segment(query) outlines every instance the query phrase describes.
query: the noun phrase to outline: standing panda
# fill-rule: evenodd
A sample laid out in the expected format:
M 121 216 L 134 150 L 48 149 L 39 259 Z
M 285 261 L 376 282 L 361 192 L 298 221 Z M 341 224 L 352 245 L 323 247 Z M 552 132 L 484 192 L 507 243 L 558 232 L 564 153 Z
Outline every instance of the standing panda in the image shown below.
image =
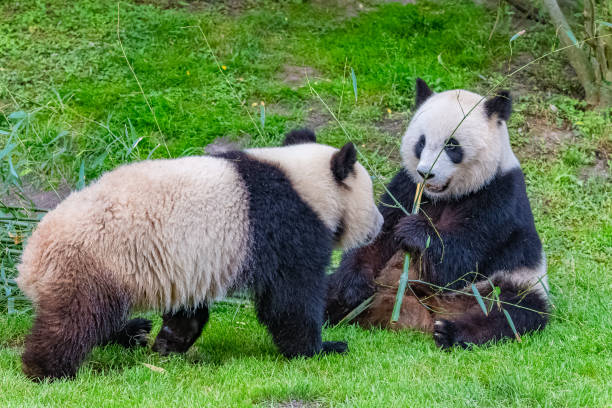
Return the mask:
M 371 306 L 356 320 L 362 325 L 388 327 L 406 252 L 411 255 L 409 279 L 420 282 L 411 284 L 404 298 L 399 320 L 394 328 L 410 327 L 433 333 L 435 342 L 441 347 L 464 346 L 515 336 L 504 311 L 508 313 L 519 334 L 543 328 L 547 324 L 548 294 L 546 262 L 526 192 L 524 177 L 517 159 L 511 149 L 506 123 L 511 113 L 511 98 L 504 90 L 490 100 L 461 89 L 434 94 L 423 80 L 417 79 L 416 112 L 403 137 L 401 149 L 403 168 L 391 181 L 379 207 L 384 217 L 383 231 L 371 245 L 346 252 L 337 271 L 330 277 L 326 313 L 331 323 L 336 323 L 362 302 L 374 294 Z M 405 215 L 391 195 L 408 211 L 412 209 L 417 183 L 425 183 L 419 215 Z M 488 314 L 484 313 L 473 294 L 472 283 L 483 297 L 500 301 L 485 300 Z
M 356 160 L 356 149 L 350 142 L 340 150 L 317 143 L 311 131 L 295 131 L 288 135 L 285 147 L 226 152 L 215 156 L 191 157 L 169 160 L 151 160 L 123 166 L 102 176 L 97 182 L 72 195 L 44 217 L 28 241 L 19 268 L 18 285 L 34 304 L 36 315 L 22 358 L 24 373 L 36 380 L 74 376 L 83 360 L 94 346 L 111 342 L 127 346 L 144 345 L 152 323 L 143 319 L 127 320 L 131 310 L 153 309 L 164 311 L 163 326 L 152 348 L 160 353 L 185 352 L 198 338 L 209 317 L 209 302 L 222 297 L 229 289 L 246 286 L 253 291 L 258 319 L 267 327 L 281 353 L 287 357 L 312 356 L 318 353 L 345 352 L 345 342 L 322 342 L 321 335 L 325 304 L 325 273 L 334 245 L 347 249 L 371 241 L 381 229 L 383 219 L 374 202 L 371 180 L 367 172 Z

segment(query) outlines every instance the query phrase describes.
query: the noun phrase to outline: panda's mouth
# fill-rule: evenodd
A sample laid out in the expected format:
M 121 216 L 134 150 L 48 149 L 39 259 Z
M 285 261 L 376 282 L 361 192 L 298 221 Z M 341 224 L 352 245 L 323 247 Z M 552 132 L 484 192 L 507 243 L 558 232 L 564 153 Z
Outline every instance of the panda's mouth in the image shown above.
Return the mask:
M 443 185 L 437 185 L 429 183 L 425 183 L 425 189 L 430 192 L 435 193 L 441 193 L 445 191 L 448 187 L 452 179 L 448 179 L 446 183 Z

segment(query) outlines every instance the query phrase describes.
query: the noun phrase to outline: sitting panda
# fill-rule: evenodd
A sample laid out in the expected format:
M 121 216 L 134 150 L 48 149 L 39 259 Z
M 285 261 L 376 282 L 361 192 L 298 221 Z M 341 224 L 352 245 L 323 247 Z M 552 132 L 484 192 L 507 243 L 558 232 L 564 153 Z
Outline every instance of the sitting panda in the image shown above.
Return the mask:
M 435 342 L 443 348 L 481 344 L 491 340 L 515 336 L 503 309 L 508 313 L 519 334 L 543 328 L 547 323 L 548 297 L 546 262 L 526 192 L 524 177 L 517 159 L 511 149 L 506 123 L 511 113 L 511 98 L 506 90 L 487 100 L 479 95 L 463 90 L 433 93 L 424 81 L 417 79 L 416 111 L 403 137 L 401 151 L 403 167 L 391 181 L 379 207 L 384 217 L 383 229 L 373 244 L 346 252 L 337 271 L 330 277 L 326 314 L 331 323 L 336 323 L 373 294 L 371 306 L 356 319 L 362 325 L 388 327 L 406 252 L 410 255 L 409 279 L 413 281 L 404 297 L 399 321 L 392 328 L 410 327 L 433 333 Z M 419 215 L 408 215 L 398 206 L 397 201 L 410 213 L 418 183 L 425 183 Z M 482 297 L 500 301 L 486 300 L 487 316 L 477 302 L 472 283 Z
M 70 196 L 42 219 L 27 243 L 19 268 L 18 285 L 33 302 L 36 314 L 32 330 L 27 338 L 22 359 L 24 373 L 36 380 L 74 376 L 83 360 L 94 346 L 112 342 L 127 346 L 144 345 L 152 323 L 143 319 L 126 320 L 132 310 L 154 309 L 164 311 L 163 326 L 152 347 L 160 353 L 185 352 L 199 336 L 209 317 L 209 302 L 221 297 L 230 289 L 247 286 L 253 291 L 258 319 L 267 327 L 280 352 L 286 357 L 311 356 L 323 352 L 343 352 L 348 348 L 344 342 L 321 342 L 325 303 L 325 274 L 333 247 L 351 248 L 371 241 L 381 229 L 383 219 L 374 202 L 371 178 L 356 160 L 356 150 L 351 142 L 339 149 L 317 143 L 313 132 L 302 130 L 287 135 L 287 146 L 224 152 L 214 156 L 190 157 L 168 160 L 150 160 L 123 166 L 102 176 L 97 182 Z

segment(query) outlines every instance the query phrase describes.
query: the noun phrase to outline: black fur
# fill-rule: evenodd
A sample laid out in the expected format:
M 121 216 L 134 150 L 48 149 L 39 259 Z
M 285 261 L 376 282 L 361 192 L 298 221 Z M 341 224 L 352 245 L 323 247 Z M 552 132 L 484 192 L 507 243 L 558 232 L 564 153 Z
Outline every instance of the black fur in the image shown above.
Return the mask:
M 428 86 L 425 81 L 420 78 L 416 78 L 416 101 L 415 108 L 417 108 L 423 104 L 426 100 L 434 94 L 434 93 Z
M 118 339 L 125 342 L 126 320 L 130 307 L 129 294 L 109 277 L 103 266 L 87 255 L 77 251 L 77 255 L 68 255 L 62 260 L 64 268 L 61 278 L 49 283 L 45 288 L 46 296 L 41 296 L 36 305 L 36 314 L 31 332 L 26 339 L 24 352 L 22 356 L 22 367 L 25 375 L 36 381 L 47 379 L 53 380 L 61 377 L 73 378 L 82 362 L 94 346 L 103 345 Z M 84 274 L 83 271 L 98 271 L 97 274 Z M 141 329 L 143 325 L 139 323 L 135 325 Z
M 426 144 L 426 140 L 425 135 L 421 135 L 418 140 L 414 147 L 414 153 L 416 158 L 420 159 L 423 150 Z
M 447 142 L 445 146 L 445 152 L 452 162 L 456 164 L 460 163 L 463 159 L 464 154 L 463 149 L 458 141 L 454 138 L 450 138 Z
M 135 318 L 126 322 L 125 326 L 120 330 L 112 335 L 112 336 L 108 341 L 109 345 L 111 343 L 118 344 L 126 348 L 130 348 L 146 346 L 148 342 L 148 335 L 150 332 L 152 327 L 152 323 L 150 320 L 141 318 Z
M 509 91 L 503 90 L 498 92 L 496 96 L 490 99 L 485 102 L 485 110 L 489 118 L 494 114 L 497 114 L 498 119 L 505 121 L 509 120 L 512 110 L 512 99 Z
M 316 143 L 316 135 L 312 130 L 304 128 L 305 129 L 299 129 L 293 130 L 286 134 L 285 138 L 282 144 L 284 146 L 307 143 Z
M 331 165 L 331 170 L 337 183 L 342 183 L 350 173 L 354 172 L 354 168 L 357 158 L 357 152 L 353 143 L 349 142 L 344 145 L 339 151 L 332 156 Z
M 442 319 L 437 321 L 434 325 L 434 339 L 437 345 L 443 348 L 448 348 L 454 346 L 467 347 L 471 345 L 480 345 L 492 340 L 499 340 L 505 338 L 511 338 L 515 336 L 504 313 L 495 302 L 492 306 L 485 300 L 490 311 L 488 315 L 484 314 L 480 307 L 472 297 L 471 301 L 472 306 L 457 318 L 452 320 Z M 546 313 L 537 313 L 532 310 L 548 312 L 548 302 L 539 295 L 532 292 L 524 293 L 525 289 L 515 285 L 503 279 L 495 279 L 492 284 L 500 288 L 500 301 L 510 303 L 501 305 L 508 312 L 519 335 L 544 328 L 548 321 Z M 484 292 L 483 296 L 489 297 Z
M 336 272 L 329 277 L 326 314 L 332 325 L 339 321 L 363 301 L 372 295 L 375 290 L 374 280 L 384 265 L 400 247 L 398 243 L 394 238 L 394 227 L 405 213 L 395 208 L 396 204 L 388 194 L 384 194 L 378 207 L 384 218 L 384 223 L 378 237 L 369 245 L 348 251 L 343 254 L 342 260 Z M 416 186 L 402 170 L 395 176 L 387 187 L 398 201 L 407 208 L 411 208 L 416 190 Z
M 166 355 L 170 353 L 184 353 L 192 346 L 200 335 L 209 318 L 209 310 L 208 305 L 204 304 L 192 310 L 186 309 L 182 309 L 174 313 L 168 313 L 163 316 L 163 324 L 157 336 L 152 349 L 162 355 Z
M 423 252 L 423 272 L 430 282 L 442 286 L 454 281 L 453 288 L 463 287 L 466 282 L 458 279 L 466 273 L 476 270 L 480 275 L 488 276 L 497 271 L 504 270 L 510 271 L 522 267 L 535 267 L 541 262 L 541 243 L 537 234 L 529 202 L 526 193 L 522 171 L 518 168 L 503 175 L 499 175 L 479 191 L 455 201 L 423 202 L 420 215 L 404 216 L 396 227 L 396 241 L 405 249 Z M 432 219 L 441 237 L 439 238 L 424 214 Z M 425 246 L 429 236 L 430 244 L 425 252 Z
M 254 293 L 256 310 L 259 319 L 269 330 L 280 352 L 287 357 L 310 356 L 323 352 L 342 352 L 346 350 L 346 343 L 324 343 L 321 339 L 321 330 L 324 315 L 326 287 L 325 282 L 325 269 L 329 265 L 333 243 L 333 232 L 328 229 L 313 210 L 306 204 L 294 189 L 286 175 L 278 167 L 258 161 L 242 152 L 232 152 L 221 155 L 232 162 L 243 179 L 249 194 L 250 245 L 247 276 Z
M 441 286 L 456 289 L 464 287 L 476 277 L 469 272 L 477 271 L 481 276 L 491 276 L 495 271 L 512 270 L 523 267 L 536 267 L 541 261 L 541 243 L 536 231 L 530 206 L 526 193 L 522 171 L 518 168 L 507 173 L 498 175 L 479 191 L 457 200 L 441 200 L 433 202 L 424 197 L 421 207 L 421 213 L 417 215 L 407 215 L 397 207 L 389 194 L 385 194 L 379 207 L 385 221 L 381 233 L 373 244 L 345 253 L 337 271 L 329 278 L 328 301 L 326 313 L 331 323 L 336 323 L 375 291 L 375 279 L 388 260 L 399 250 L 404 249 L 421 256 L 423 280 Z M 493 312 L 487 319 L 475 302 L 473 311 L 454 321 L 455 327 L 445 326 L 443 338 L 459 344 L 469 342 L 479 344 L 487 340 L 508 335 L 509 326 L 503 314 Z M 416 185 L 403 169 L 392 180 L 387 188 L 406 209 L 412 208 Z M 547 319 L 542 315 L 509 306 L 508 311 L 521 329 L 532 330 L 545 325 Z M 540 311 L 545 311 L 546 301 L 534 293 L 521 298 L 522 304 Z M 510 302 L 518 296 L 516 288 L 505 287 L 506 283 L 500 282 L 502 293 Z M 479 333 L 467 329 L 469 325 L 483 325 Z M 442 239 L 440 240 L 424 214 L 430 217 Z M 430 243 L 426 250 L 428 236 Z

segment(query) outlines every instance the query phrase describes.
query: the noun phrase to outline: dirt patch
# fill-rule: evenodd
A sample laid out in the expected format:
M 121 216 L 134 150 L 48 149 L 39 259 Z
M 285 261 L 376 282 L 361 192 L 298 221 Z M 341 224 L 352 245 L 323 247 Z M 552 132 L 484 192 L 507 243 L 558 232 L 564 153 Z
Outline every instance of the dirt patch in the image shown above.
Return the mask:
M 54 208 L 71 193 L 71 188 L 67 183 L 63 183 L 58 186 L 55 191 L 46 191 L 36 187 L 31 184 L 24 183 L 23 192 L 19 192 L 16 188 L 11 188 L 6 192 L 0 195 L 0 199 L 6 206 L 15 206 L 19 207 L 30 208 L 33 204 L 35 208 L 50 210 Z
M 327 111 L 323 111 L 318 108 L 310 107 L 312 108 L 308 108 L 308 111 L 305 123 L 306 127 L 315 131 L 320 128 L 324 127 L 333 121 L 333 117 Z
M 611 176 L 610 172 L 610 168 L 608 164 L 610 157 L 608 152 L 601 150 L 595 151 L 595 162 L 593 165 L 587 166 L 581 169 L 580 174 L 580 178 L 585 181 L 594 178 L 609 179 Z
M 161 9 L 181 9 L 193 12 L 201 11 L 213 7 L 225 11 L 230 15 L 234 15 L 239 14 L 254 5 L 254 0 L 226 0 L 222 1 L 210 0 L 135 0 L 135 3 L 155 6 Z
M 525 118 L 524 125 L 515 130 L 521 137 L 525 137 L 527 140 L 515 149 L 516 154 L 520 160 L 527 159 L 540 159 L 546 157 L 554 156 L 559 150 L 562 145 L 577 140 L 577 135 L 571 129 L 565 128 L 560 128 L 550 124 L 544 118 L 536 116 L 529 116 Z
M 297 88 L 302 86 L 307 83 L 307 77 L 311 82 L 315 78 L 320 77 L 320 73 L 314 68 L 309 66 L 301 66 L 285 64 L 279 74 L 279 79 L 291 86 L 293 88 Z
M 584 98 L 584 92 L 580 86 L 573 68 L 562 59 L 563 55 L 554 55 L 542 61 L 535 61 L 537 57 L 527 52 L 523 52 L 504 59 L 498 62 L 498 66 L 497 71 L 505 76 L 512 74 L 507 80 L 503 87 L 509 89 L 514 97 L 519 97 L 532 94 L 536 92 L 549 92 L 563 94 L 579 99 Z
M 392 136 L 400 138 L 406 129 L 408 123 L 408 119 L 403 115 L 396 114 L 387 116 L 382 120 L 375 123 L 375 125 L 381 132 L 386 133 Z

